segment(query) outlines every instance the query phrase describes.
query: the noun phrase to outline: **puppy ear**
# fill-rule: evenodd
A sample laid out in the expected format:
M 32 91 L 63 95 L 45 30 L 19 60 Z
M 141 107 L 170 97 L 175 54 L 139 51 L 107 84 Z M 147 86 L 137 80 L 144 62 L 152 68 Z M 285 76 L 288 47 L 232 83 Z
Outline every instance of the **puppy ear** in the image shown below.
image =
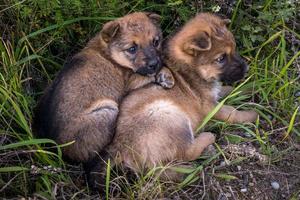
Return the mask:
M 105 42 L 107 43 L 111 41 L 112 38 L 116 36 L 120 28 L 120 26 L 119 22 L 115 21 L 111 21 L 105 24 L 104 25 L 101 31 L 101 36 L 104 41 Z
M 159 24 L 161 21 L 161 16 L 155 13 L 150 12 L 146 12 L 144 13 L 148 16 L 147 17 L 151 18 L 149 19 L 156 24 Z
M 203 31 L 197 35 L 198 36 L 193 38 L 188 42 L 186 42 L 183 46 L 183 50 L 187 53 L 193 56 L 197 56 L 199 52 L 204 51 L 210 50 L 211 48 L 211 38 L 209 34 L 207 32 Z

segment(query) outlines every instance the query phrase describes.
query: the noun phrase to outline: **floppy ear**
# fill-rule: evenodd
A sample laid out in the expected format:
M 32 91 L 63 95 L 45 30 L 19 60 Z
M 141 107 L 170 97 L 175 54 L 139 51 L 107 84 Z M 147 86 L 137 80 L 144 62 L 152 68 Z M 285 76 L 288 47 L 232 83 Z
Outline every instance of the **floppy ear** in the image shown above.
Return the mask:
M 153 23 L 158 24 L 161 22 L 161 16 L 155 13 L 149 12 L 145 12 L 145 13 L 150 19 Z
M 205 31 L 201 32 L 197 35 L 197 36 L 193 38 L 189 41 L 184 44 L 183 46 L 183 50 L 187 53 L 193 56 L 197 56 L 198 53 L 202 51 L 206 51 L 211 49 L 211 38 L 207 32 Z
M 110 42 L 112 38 L 116 36 L 120 28 L 120 24 L 116 21 L 111 21 L 105 24 L 104 25 L 101 31 L 101 36 L 103 40 L 107 43 Z

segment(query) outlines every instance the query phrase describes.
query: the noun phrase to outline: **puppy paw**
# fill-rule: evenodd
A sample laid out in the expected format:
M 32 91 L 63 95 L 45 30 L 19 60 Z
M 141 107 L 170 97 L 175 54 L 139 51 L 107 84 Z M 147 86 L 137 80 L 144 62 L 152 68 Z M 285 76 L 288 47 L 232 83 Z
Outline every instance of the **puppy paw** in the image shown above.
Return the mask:
M 200 136 L 202 140 L 206 142 L 205 143 L 209 145 L 214 143 L 216 138 L 214 134 L 210 132 L 202 132 L 204 133 L 200 133 L 199 138 Z
M 163 87 L 163 88 L 168 89 L 172 88 L 174 86 L 175 82 L 174 78 L 172 74 L 169 70 L 170 69 L 164 68 L 157 74 L 156 79 L 156 83 L 157 83 Z
M 206 156 L 209 157 L 215 155 L 217 152 L 217 150 L 213 144 L 209 144 L 211 145 L 208 145 L 205 149 L 202 154 L 202 156 Z
M 259 116 L 257 112 L 253 110 L 249 110 L 248 112 L 247 110 L 248 120 L 245 122 L 255 122 L 258 117 Z

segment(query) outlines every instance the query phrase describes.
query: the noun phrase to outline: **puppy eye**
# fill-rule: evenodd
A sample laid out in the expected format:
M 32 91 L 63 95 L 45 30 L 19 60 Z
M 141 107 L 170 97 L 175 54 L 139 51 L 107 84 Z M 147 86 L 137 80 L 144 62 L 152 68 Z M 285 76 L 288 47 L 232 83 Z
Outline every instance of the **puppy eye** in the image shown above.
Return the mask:
M 217 58 L 216 61 L 216 62 L 220 63 L 224 63 L 226 56 L 226 54 L 223 54 Z
M 153 40 L 153 45 L 154 47 L 158 47 L 159 43 L 159 37 L 155 37 Z
M 137 46 L 135 45 L 133 46 L 132 46 L 129 48 L 125 50 L 131 54 L 135 54 L 137 51 Z

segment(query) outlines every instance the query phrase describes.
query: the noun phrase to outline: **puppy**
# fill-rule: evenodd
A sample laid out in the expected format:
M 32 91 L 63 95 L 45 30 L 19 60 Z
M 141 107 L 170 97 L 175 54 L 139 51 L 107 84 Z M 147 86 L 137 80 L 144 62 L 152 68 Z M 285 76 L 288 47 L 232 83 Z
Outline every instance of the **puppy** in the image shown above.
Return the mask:
M 194 131 L 202 121 L 216 106 L 220 89 L 219 82 L 222 81 L 229 83 L 242 79 L 249 68 L 235 50 L 236 45 L 232 34 L 226 27 L 226 20 L 223 20 L 216 16 L 206 13 L 202 13 L 192 19 L 173 37 L 169 41 L 167 45 L 166 60 L 167 66 L 169 66 L 175 79 L 175 86 L 169 90 L 164 90 L 153 84 L 135 91 L 126 97 L 122 103 L 120 109 L 120 113 L 117 122 L 116 134 L 112 143 L 108 149 L 108 153 L 113 157 L 115 162 L 126 166 L 137 172 L 174 161 L 190 161 L 198 158 L 204 149 L 215 141 L 215 136 L 209 132 L 204 132 L 196 136 Z M 254 122 L 258 114 L 254 111 L 239 111 L 231 106 L 224 105 L 214 116 L 215 119 L 226 121 L 230 123 L 235 123 Z
M 73 144 L 63 148 L 64 156 L 74 161 L 87 162 L 87 163 L 95 157 L 96 153 L 101 151 L 107 144 L 111 142 L 114 132 L 116 118 L 119 112 L 119 105 L 122 97 L 131 90 L 136 89 L 150 82 L 154 82 L 155 79 L 165 87 L 169 87 L 169 83 L 164 83 L 165 72 L 170 73 L 167 69 L 162 70 L 155 78 L 155 74 L 161 69 L 161 61 L 160 57 L 162 34 L 158 24 L 160 16 L 152 13 L 145 13 L 139 12 L 130 14 L 110 22 L 106 23 L 100 33 L 91 40 L 83 50 L 73 57 L 71 61 L 65 66 L 41 98 L 36 108 L 33 123 L 33 128 L 34 132 L 38 137 L 54 139 L 59 144 L 75 141 Z

